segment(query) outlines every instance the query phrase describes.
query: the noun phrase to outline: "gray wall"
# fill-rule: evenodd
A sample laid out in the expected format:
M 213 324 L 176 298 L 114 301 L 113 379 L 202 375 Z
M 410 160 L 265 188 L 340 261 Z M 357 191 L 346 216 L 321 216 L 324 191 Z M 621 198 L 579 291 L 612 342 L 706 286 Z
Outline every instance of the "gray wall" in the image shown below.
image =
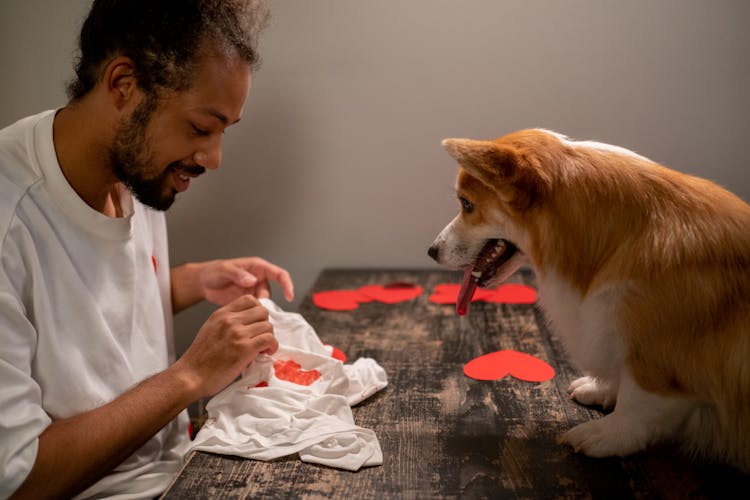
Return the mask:
M 565 1 L 329 0 L 304 1 L 276 0 L 272 2 L 273 20 L 262 40 L 263 66 L 254 78 L 243 121 L 226 133 L 223 167 L 195 182 L 168 214 L 173 262 L 241 255 L 261 255 L 291 270 L 300 299 L 321 269 L 328 267 L 431 267 L 425 252 L 433 237 L 454 214 L 454 164 L 440 148 L 440 139 L 453 136 L 491 138 L 519 128 L 541 125 L 578 138 L 589 138 L 626 146 L 674 168 L 710 178 L 750 201 L 750 182 L 745 147 L 750 144 L 750 29 L 750 3 L 745 0 L 569 0 Z M 0 60 L 2 64 L 0 126 L 35 111 L 64 104 L 63 84 L 69 76 L 75 36 L 88 0 L 0 0 Z M 185 346 L 211 307 L 205 306 L 178 315 L 179 344 Z

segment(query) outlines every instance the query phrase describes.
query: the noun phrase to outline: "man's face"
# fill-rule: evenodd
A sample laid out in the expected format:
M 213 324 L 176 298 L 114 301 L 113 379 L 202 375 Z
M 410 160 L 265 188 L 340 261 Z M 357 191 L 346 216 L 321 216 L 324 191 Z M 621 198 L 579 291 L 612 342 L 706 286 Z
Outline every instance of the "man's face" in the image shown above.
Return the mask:
M 121 121 L 110 147 L 110 160 L 115 174 L 140 202 L 159 210 L 166 210 L 172 205 L 178 192 L 184 191 L 189 187 L 190 179 L 202 174 L 207 169 L 217 169 L 221 160 L 221 141 L 224 130 L 239 120 L 250 86 L 250 67 L 238 58 L 213 53 L 203 57 L 194 75 L 192 85 L 185 91 L 165 92 L 158 97 L 145 95 L 129 117 Z

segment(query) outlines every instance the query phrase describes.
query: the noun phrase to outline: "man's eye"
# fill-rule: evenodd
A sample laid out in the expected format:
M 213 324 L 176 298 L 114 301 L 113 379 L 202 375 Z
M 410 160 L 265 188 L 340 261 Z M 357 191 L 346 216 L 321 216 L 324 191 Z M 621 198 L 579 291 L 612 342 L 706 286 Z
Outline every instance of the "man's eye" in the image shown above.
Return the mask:
M 196 135 L 201 136 L 206 136 L 210 135 L 210 132 L 206 130 L 200 128 L 193 124 L 191 125 Z
M 474 206 L 470 201 L 462 197 L 460 198 L 459 198 L 462 208 L 466 213 L 472 213 Z

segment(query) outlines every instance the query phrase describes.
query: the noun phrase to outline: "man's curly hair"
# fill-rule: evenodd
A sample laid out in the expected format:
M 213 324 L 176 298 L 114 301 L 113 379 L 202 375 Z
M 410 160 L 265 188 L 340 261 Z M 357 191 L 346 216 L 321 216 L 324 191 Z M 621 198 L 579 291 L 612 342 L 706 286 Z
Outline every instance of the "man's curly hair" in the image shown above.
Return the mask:
M 103 76 L 104 69 L 113 58 L 122 55 L 134 61 L 136 78 L 139 88 L 149 95 L 154 95 L 161 90 L 184 90 L 192 84 L 192 76 L 200 58 L 209 46 L 222 50 L 233 50 L 253 68 L 258 66 L 257 40 L 259 33 L 268 23 L 269 15 L 268 8 L 263 0 L 95 0 L 81 30 L 79 41 L 80 52 L 75 69 L 75 77 L 67 86 L 69 98 L 74 101 L 86 95 Z

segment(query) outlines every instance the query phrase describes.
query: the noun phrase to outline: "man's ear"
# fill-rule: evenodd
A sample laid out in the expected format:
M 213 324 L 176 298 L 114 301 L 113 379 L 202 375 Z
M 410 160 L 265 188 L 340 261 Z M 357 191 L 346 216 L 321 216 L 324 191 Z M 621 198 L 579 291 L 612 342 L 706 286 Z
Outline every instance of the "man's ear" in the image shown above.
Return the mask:
M 137 81 L 135 73 L 135 66 L 133 62 L 130 58 L 123 56 L 118 56 L 110 61 L 106 66 L 102 83 L 105 85 L 107 94 L 110 96 L 115 107 L 120 111 L 139 97 L 140 92 L 137 85 Z

